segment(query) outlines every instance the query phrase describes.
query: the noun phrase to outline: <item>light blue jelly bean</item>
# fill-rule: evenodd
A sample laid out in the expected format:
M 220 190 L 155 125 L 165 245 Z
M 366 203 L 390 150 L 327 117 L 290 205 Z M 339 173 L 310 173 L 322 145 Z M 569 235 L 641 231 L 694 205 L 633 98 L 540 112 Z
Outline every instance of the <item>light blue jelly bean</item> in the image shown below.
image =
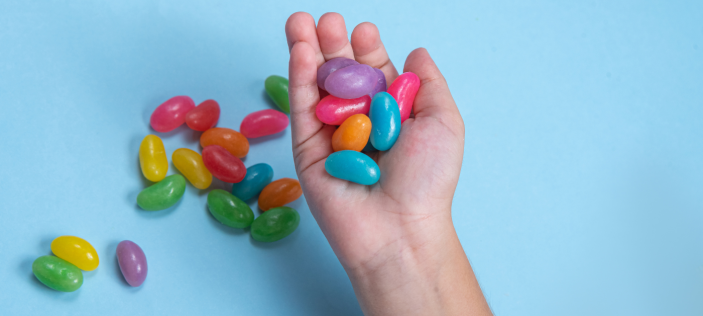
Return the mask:
M 326 171 L 332 176 L 341 179 L 364 185 L 373 185 L 380 179 L 380 169 L 374 160 L 362 153 L 350 150 L 344 150 L 333 153 L 326 159 L 325 166 Z
M 372 100 L 370 108 L 369 117 L 372 124 L 372 128 L 370 137 L 370 141 L 373 147 L 381 151 L 389 150 L 393 146 L 397 139 L 401 128 L 401 121 L 399 108 L 397 102 L 391 95 L 386 92 L 378 92 Z
M 265 163 L 259 163 L 247 168 L 245 177 L 241 182 L 232 184 L 232 194 L 243 201 L 246 201 L 258 195 L 263 189 L 263 188 L 271 182 L 273 177 L 273 170 L 271 166 Z

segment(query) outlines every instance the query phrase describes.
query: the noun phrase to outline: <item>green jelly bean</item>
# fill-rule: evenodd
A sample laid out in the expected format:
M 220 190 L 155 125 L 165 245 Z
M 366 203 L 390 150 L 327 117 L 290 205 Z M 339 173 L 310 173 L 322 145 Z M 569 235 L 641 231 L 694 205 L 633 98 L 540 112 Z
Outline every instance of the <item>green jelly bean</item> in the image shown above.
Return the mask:
M 146 188 L 140 192 L 137 198 L 137 203 L 142 209 L 151 211 L 162 210 L 170 207 L 177 203 L 179 199 L 183 196 L 186 186 L 185 178 L 179 174 L 175 174 L 165 178 L 159 182 Z
M 220 189 L 209 191 L 207 199 L 208 208 L 211 214 L 221 223 L 227 226 L 235 228 L 245 228 L 250 226 L 254 220 L 254 214 L 250 207 L 244 202 L 235 196 L 228 192 Z
M 298 226 L 300 221 L 300 217 L 297 211 L 292 208 L 283 206 L 270 209 L 261 214 L 261 215 L 253 221 L 251 228 L 251 235 L 255 240 L 265 242 L 271 242 L 279 240 L 291 234 Z
M 55 290 L 65 292 L 71 292 L 75 291 L 81 287 L 83 283 L 83 274 L 79 268 L 65 260 L 54 256 L 47 255 L 37 258 L 32 265 L 32 270 L 37 279 L 47 286 Z
M 290 109 L 288 93 L 289 81 L 285 78 L 280 76 L 274 75 L 270 75 L 265 81 L 265 89 L 268 95 L 281 110 L 282 111 L 288 114 L 290 113 Z

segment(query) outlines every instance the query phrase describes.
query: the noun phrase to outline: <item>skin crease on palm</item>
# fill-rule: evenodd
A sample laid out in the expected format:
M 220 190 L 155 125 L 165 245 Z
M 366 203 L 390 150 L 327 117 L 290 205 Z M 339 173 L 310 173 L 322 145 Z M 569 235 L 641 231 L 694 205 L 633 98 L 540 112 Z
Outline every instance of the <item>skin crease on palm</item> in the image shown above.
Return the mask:
M 285 29 L 291 54 L 289 70 L 293 151 L 297 173 L 312 213 L 349 276 L 364 313 L 370 315 L 491 315 L 456 233 L 451 218 L 452 201 L 461 168 L 464 143 L 464 124 L 444 78 L 425 49 L 415 49 L 406 59 L 404 71 L 411 71 L 419 76 L 422 82 L 413 106 L 414 116 L 404 122 L 398 140 L 390 150 L 372 155 L 382 171 L 378 184 L 365 186 L 334 178 L 327 174 L 324 167 L 325 159 L 333 152 L 331 142 L 335 127 L 320 123 L 315 114 L 315 108 L 320 98 L 316 82 L 317 68 L 327 60 L 338 57 L 346 57 L 382 70 L 390 84 L 399 74 L 389 59 L 376 26 L 368 22 L 356 26 L 349 42 L 343 16 L 329 12 L 320 18 L 316 27 L 314 17 L 300 11 L 289 17 Z

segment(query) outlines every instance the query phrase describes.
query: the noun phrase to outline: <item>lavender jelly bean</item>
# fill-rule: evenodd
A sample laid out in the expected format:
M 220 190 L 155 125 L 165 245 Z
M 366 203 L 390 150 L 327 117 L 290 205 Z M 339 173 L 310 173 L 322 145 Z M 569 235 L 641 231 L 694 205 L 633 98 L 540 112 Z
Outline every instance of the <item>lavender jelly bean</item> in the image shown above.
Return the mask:
M 368 94 L 372 99 L 376 93 L 380 92 L 384 92 L 387 90 L 387 86 L 386 79 L 384 74 L 380 69 L 374 68 L 374 70 L 377 74 L 378 77 L 377 82 L 374 88 L 371 93 Z
M 147 271 L 148 271 L 146 258 L 141 248 L 133 242 L 128 240 L 124 240 L 117 245 L 117 258 L 120 269 L 127 283 L 134 287 L 140 286 L 144 281 L 147 275 Z
M 354 65 L 360 64 L 354 60 L 347 58 L 341 57 L 337 57 L 339 58 L 334 58 L 326 62 L 318 69 L 317 76 L 317 84 L 321 89 L 325 90 L 325 81 L 329 75 L 339 69 L 349 66 Z
M 355 99 L 372 92 L 378 81 L 378 76 L 375 70 L 370 66 L 362 64 L 358 64 L 345 67 L 337 70 L 329 75 L 325 81 L 325 88 L 330 94 L 343 99 Z

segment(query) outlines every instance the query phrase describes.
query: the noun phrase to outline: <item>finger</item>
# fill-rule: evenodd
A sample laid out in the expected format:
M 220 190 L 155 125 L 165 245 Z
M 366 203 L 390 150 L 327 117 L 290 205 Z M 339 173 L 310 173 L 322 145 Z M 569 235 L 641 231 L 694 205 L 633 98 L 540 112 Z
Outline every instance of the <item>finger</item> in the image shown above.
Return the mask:
M 391 61 L 381 40 L 379 32 L 377 28 L 373 23 L 365 22 L 356 26 L 352 33 L 351 42 L 355 59 L 360 63 L 366 64 L 375 68 L 378 68 L 383 71 L 386 77 L 386 81 L 389 85 L 399 74 Z
M 351 44 L 348 39 L 345 22 L 342 16 L 338 13 L 330 12 L 332 13 L 327 13 L 320 17 L 317 27 L 317 35 L 319 42 L 320 48 L 325 60 L 329 60 L 338 57 L 343 57 L 353 59 L 354 55 Z
M 315 21 L 311 15 L 305 12 L 296 12 L 289 17 L 285 25 L 285 29 L 289 50 L 291 51 L 296 42 L 307 42 L 314 51 L 316 66 L 320 66 L 325 61 L 321 52 L 316 30 Z

